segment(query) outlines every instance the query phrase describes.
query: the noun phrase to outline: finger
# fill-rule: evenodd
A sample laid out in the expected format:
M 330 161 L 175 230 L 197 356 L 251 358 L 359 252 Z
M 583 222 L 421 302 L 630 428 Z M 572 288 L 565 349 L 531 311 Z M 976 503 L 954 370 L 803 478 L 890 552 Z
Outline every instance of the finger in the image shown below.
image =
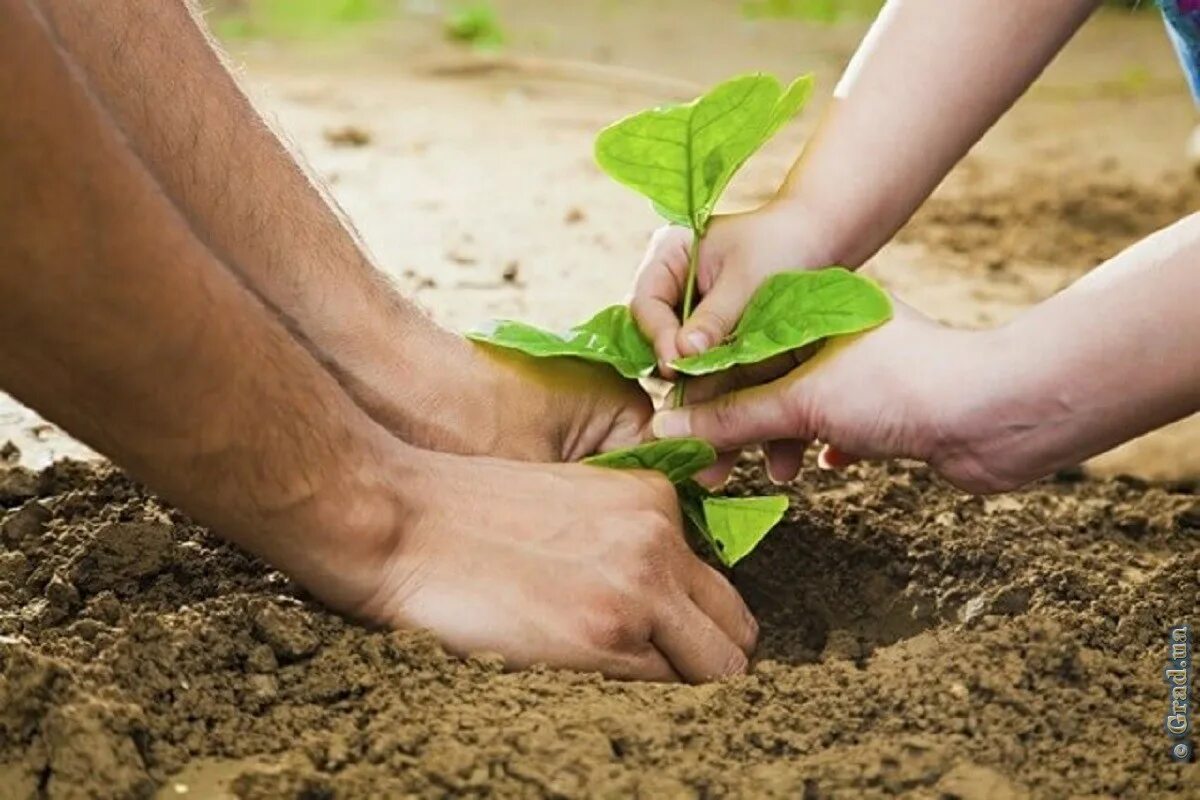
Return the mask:
M 694 479 L 708 490 L 715 491 L 724 486 L 729 480 L 731 473 L 741 454 L 740 449 L 719 454 L 717 462 L 695 474 Z
M 748 656 L 752 654 L 757 643 L 758 625 L 741 596 L 725 576 L 707 564 L 697 561 L 689 594 L 699 609 L 703 612 Z
M 680 328 L 676 338 L 676 348 L 684 355 L 695 355 L 703 352 L 722 342 L 731 332 L 740 318 L 752 292 L 747 289 L 743 282 L 722 272 L 688 319 Z
M 640 329 L 652 342 L 661 364 L 668 364 L 680 356 L 674 343 L 680 325 L 676 309 L 682 301 L 687 275 L 691 236 L 686 229 L 675 226 L 658 229 L 654 235 L 635 279 L 631 311 Z M 673 377 L 675 372 L 668 367 L 661 372 L 667 377 Z
M 764 451 L 768 476 L 774 483 L 780 484 L 789 483 L 795 479 L 800 470 L 807 447 L 807 442 L 795 439 L 768 441 L 764 446 Z
M 697 437 L 707 440 L 719 451 L 726 451 L 752 444 L 778 439 L 799 438 L 803 422 L 792 418 L 790 394 L 792 383 L 789 375 L 772 383 L 724 395 L 708 403 L 661 411 L 652 419 L 652 430 L 657 438 Z
M 668 379 L 674 379 L 677 374 L 671 364 L 681 356 L 676 347 L 676 339 L 679 326 L 679 320 L 674 308 L 659 298 L 637 294 L 632 302 L 631 311 L 638 326 L 645 336 L 650 339 L 658 364 L 658 373 Z
M 835 470 L 842 469 L 855 463 L 862 460 L 860 457 L 843 452 L 830 445 L 824 445 L 818 454 L 817 464 L 819 468 L 827 470 Z
M 678 683 L 684 680 L 673 667 L 665 655 L 654 646 L 648 644 L 643 653 L 624 657 L 614 656 L 599 659 L 591 658 L 583 662 L 592 666 L 582 668 L 586 671 L 597 668 L 595 664 L 600 663 L 599 671 L 606 676 L 614 679 L 665 683 Z
M 748 665 L 748 659 L 744 651 L 730 639 L 728 635 L 685 594 L 680 593 L 677 601 L 662 610 L 653 628 L 652 641 L 685 681 L 699 683 L 744 673 Z

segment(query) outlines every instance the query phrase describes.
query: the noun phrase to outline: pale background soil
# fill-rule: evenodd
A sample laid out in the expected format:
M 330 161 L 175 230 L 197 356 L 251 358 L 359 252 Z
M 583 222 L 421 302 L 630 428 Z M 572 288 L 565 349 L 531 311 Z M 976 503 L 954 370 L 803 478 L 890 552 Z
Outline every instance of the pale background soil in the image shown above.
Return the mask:
M 1198 619 L 1200 424 L 1192 420 L 1098 460 L 1096 471 L 1194 479 L 1148 484 L 1133 478 L 1091 480 L 1069 471 L 1016 496 L 967 499 L 917 468 L 860 466 L 838 475 L 806 469 L 792 489 L 788 521 L 732 575 L 763 625 L 762 647 L 750 676 L 703 688 L 625 684 L 541 670 L 506 675 L 495 658 L 449 659 L 426 634 L 368 632 L 321 610 L 279 574 L 222 543 L 106 464 L 61 463 L 38 473 L 0 462 L 0 798 L 173 797 L 706 797 L 1138 798 L 1200 796 L 1195 766 L 1170 766 L 1162 730 L 1165 627 Z M 532 73 L 478 70 L 435 78 L 430 67 L 474 63 L 439 40 L 434 22 L 401 22 L 352 41 L 303 47 L 249 46 L 244 54 L 247 85 L 325 179 L 390 273 L 448 326 L 504 314 L 562 326 L 623 295 L 655 218 L 642 203 L 601 176 L 589 158 L 592 133 L 614 117 L 660 99 L 682 79 L 704 85 L 741 70 L 816 71 L 826 94 L 860 34 L 859 25 L 745 24 L 730 3 L 512 2 L 500 4 L 518 52 L 545 58 Z M 1182 164 L 1183 141 L 1196 119 L 1157 20 L 1106 15 L 1089 26 L 1062 59 L 953 176 L 932 204 L 871 268 L 907 301 L 954 324 L 1001 323 L 1140 236 L 1200 207 L 1200 188 Z M 14 439 L 28 467 L 85 450 L 14 403 L 0 404 L 0 441 Z M 812 125 L 812 112 L 755 160 L 730 197 L 730 209 L 755 204 L 768 193 Z M 638 74 L 562 68 L 558 58 L 617 64 Z M 764 490 L 757 464 L 744 464 L 732 491 Z M 325 134 L 351 127 L 368 135 L 364 147 L 335 146 Z
M 235 43 L 250 91 L 330 187 L 389 274 L 449 327 L 464 328 L 492 316 L 514 316 L 559 327 L 583 318 L 600 305 L 622 300 L 656 218 L 646 204 L 603 176 L 590 158 L 593 133 L 618 116 L 742 71 L 761 69 L 787 76 L 813 70 L 826 96 L 861 34 L 861 22 L 825 26 L 786 21 L 746 22 L 732 1 L 623 3 L 601 0 L 561 3 L 513 0 L 499 4 L 512 44 L 501 59 L 526 54 L 549 61 L 522 71 L 444 68 L 474 63 L 467 53 L 442 41 L 435 18 L 415 16 L 337 41 L 287 46 Z M 983 325 L 1007 319 L 1127 243 L 1200 205 L 1197 193 L 1181 189 L 1184 141 L 1196 116 L 1156 15 L 1110 11 L 1089 25 L 1038 85 L 980 145 L 938 195 L 953 212 L 934 226 L 919 227 L 876 258 L 871 270 L 911 304 L 951 323 Z M 1127 446 L 1095 462 L 1102 472 L 1174 477 L 1200 473 L 1200 423 L 1191 421 Z M 814 123 L 822 99 L 751 164 L 726 198 L 728 210 L 753 206 L 769 195 Z M 0 442 L 12 438 L 32 466 L 84 449 L 0 394 Z M 363 147 L 336 146 L 325 134 L 348 127 L 365 132 L 371 140 Z M 611 64 L 611 69 L 579 69 L 563 60 Z M 971 219 L 984 205 L 993 218 Z M 516 282 L 501 279 L 516 264 Z

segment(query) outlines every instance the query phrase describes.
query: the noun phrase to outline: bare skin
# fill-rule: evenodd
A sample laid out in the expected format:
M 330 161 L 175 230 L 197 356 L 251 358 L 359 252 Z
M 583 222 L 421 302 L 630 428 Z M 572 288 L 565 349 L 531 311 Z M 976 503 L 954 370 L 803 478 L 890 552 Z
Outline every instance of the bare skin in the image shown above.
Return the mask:
M 806 364 L 791 358 L 688 387 L 695 408 L 659 415 L 653 426 L 659 435 L 699 434 L 727 450 L 766 441 L 772 476 L 781 481 L 795 477 L 804 450 L 814 439 L 825 443 L 819 462 L 832 468 L 859 458 L 911 457 L 926 460 L 963 489 L 989 493 L 1013 488 L 1200 409 L 1200 370 L 1193 355 L 1200 329 L 1191 299 L 1200 288 L 1200 220 L 1194 215 L 1138 244 L 1063 292 L 996 331 L 970 333 L 946 329 L 901 306 L 895 320 L 874 333 L 837 343 Z M 937 3 L 933 0 L 891 0 L 861 45 L 816 133 L 775 199 L 759 211 L 716 219 L 700 251 L 699 287 L 705 295 L 691 320 L 681 327 L 672 312 L 682 295 L 688 243 L 679 230 L 663 229 L 652 242 L 635 288 L 634 312 L 663 361 L 704 350 L 728 334 L 756 287 L 775 272 L 837 264 L 860 266 L 894 235 L 957 162 L 1031 83 L 1098 4 L 1093 0 Z M 731 460 L 727 457 L 706 479 L 720 482 Z
M 651 406 L 636 388 L 605 370 L 591 369 L 572 361 L 541 361 L 477 347 L 438 326 L 387 282 L 345 217 L 249 102 L 189 6 L 181 0 L 150 3 L 128 0 L 105 2 L 103 14 L 74 0 L 46 0 L 40 4 L 60 40 L 148 168 L 208 244 L 317 356 L 362 407 L 393 433 L 418 446 L 459 453 L 499 455 L 526 460 L 561 461 L 641 441 Z
M 41 4 L 25 0 L 0 0 L 0 291 L 7 309 L 0 319 L 0 385 L 130 471 L 202 522 L 280 567 L 332 607 L 379 624 L 429 626 L 457 653 L 483 649 L 502 653 L 514 667 L 540 662 L 631 678 L 698 681 L 743 671 L 757 632 L 734 588 L 689 552 L 682 538 L 673 489 L 655 475 L 437 453 L 405 442 L 375 420 L 281 319 L 248 279 L 259 267 L 231 267 L 229 253 L 208 243 L 207 227 L 158 177 L 143 148 L 92 89 L 90 74 L 61 46 Z M 285 193 L 266 182 L 255 191 L 276 199 Z M 409 341 L 392 342 L 402 360 Z M 150 66 L 144 82 L 163 72 Z
M 876 331 L 837 341 L 780 378 L 758 386 L 754 375 L 733 373 L 697 387 L 709 401 L 655 417 L 655 431 L 662 436 L 700 435 L 722 449 L 787 438 L 827 445 L 826 466 L 839 466 L 854 458 L 910 457 L 928 462 L 952 483 L 969 492 L 988 493 L 1010 490 L 1057 470 L 1080 462 L 1140 434 L 1200 410 L 1200 365 L 1194 357 L 1195 342 L 1200 342 L 1200 320 L 1190 300 L 1200 288 L 1200 215 L 1193 215 L 1130 248 L 1056 296 L 1026 312 L 1001 329 L 967 332 L 939 325 L 897 301 L 895 318 Z

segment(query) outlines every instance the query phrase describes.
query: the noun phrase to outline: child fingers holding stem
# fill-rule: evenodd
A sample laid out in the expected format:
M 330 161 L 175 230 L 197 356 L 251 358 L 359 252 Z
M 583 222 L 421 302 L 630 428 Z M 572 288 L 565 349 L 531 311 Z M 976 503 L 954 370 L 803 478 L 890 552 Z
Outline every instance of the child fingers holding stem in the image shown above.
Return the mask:
M 657 436 L 701 436 L 725 451 L 767 441 L 771 477 L 787 481 L 796 475 L 803 446 L 816 439 L 826 444 L 821 461 L 831 467 L 855 457 L 911 457 L 927 461 L 958 486 L 973 492 L 1005 491 L 1200 409 L 1200 311 L 1200 215 L 1191 215 L 1128 249 L 1072 286 L 995 330 L 968 332 L 942 327 L 899 303 L 893 320 L 874 332 L 836 341 L 789 373 L 782 367 L 691 383 L 684 408 L 660 412 L 654 422 Z M 873 25 L 839 85 L 818 129 L 776 198 L 757 211 L 715 218 L 698 254 L 698 287 L 704 297 L 683 326 L 672 312 L 680 300 L 689 242 L 670 229 L 655 237 L 635 284 L 633 312 L 663 362 L 704 351 L 726 337 L 757 287 L 774 272 L 835 264 L 860 266 L 894 235 L 954 165 L 1033 81 L 1098 5 L 1095 0 L 1013 0 L 1004 4 L 986 0 L 891 0 Z M 1200 75 L 1200 1 L 1163 0 L 1164 10 L 1190 76 Z M 723 479 L 719 469 L 702 477 L 711 483 Z

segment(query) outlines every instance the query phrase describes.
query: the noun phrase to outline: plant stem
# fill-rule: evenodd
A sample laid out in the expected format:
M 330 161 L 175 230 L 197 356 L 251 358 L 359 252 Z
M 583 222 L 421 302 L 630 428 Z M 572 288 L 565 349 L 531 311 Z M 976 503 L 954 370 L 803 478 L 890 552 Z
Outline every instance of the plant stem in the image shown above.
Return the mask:
M 692 244 L 689 253 L 689 265 L 682 309 L 682 321 L 686 322 L 691 315 L 693 310 L 695 290 L 697 275 L 698 254 L 701 238 L 697 231 L 693 230 Z
M 701 238 L 699 230 L 693 229 L 692 243 L 689 253 L 689 263 L 682 309 L 681 322 L 686 322 L 692 314 L 694 304 L 698 265 L 698 256 Z M 677 380 L 677 384 L 674 396 L 674 407 L 681 407 L 685 400 L 685 377 L 680 375 Z

